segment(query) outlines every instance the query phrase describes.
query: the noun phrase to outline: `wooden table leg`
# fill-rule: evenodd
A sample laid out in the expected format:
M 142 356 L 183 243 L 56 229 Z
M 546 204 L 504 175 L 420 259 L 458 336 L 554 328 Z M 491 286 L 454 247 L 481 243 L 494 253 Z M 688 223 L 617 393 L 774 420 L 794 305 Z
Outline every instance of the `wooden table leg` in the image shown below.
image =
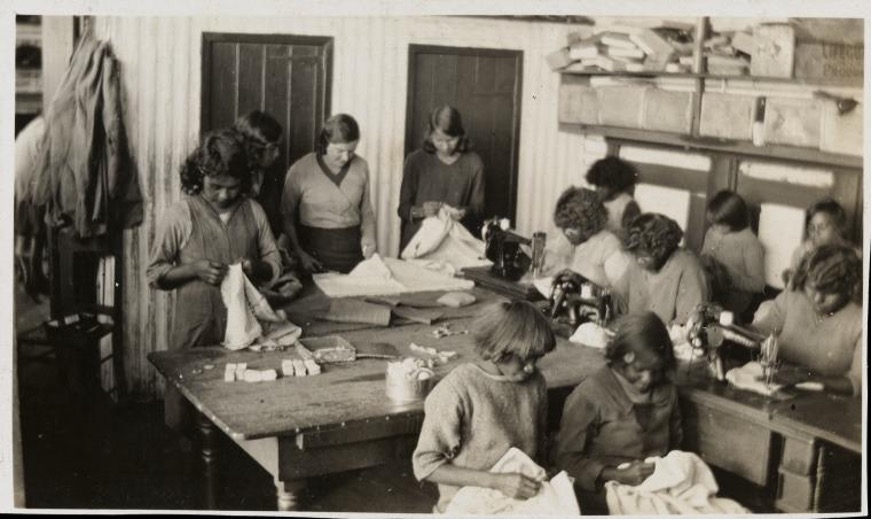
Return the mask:
M 197 413 L 197 426 L 200 433 L 200 448 L 203 465 L 204 501 L 204 505 L 206 509 L 214 510 L 217 509 L 218 491 L 218 463 L 217 465 L 218 451 L 217 443 L 218 437 L 218 433 L 213 423 L 202 413 Z
M 300 510 L 300 499 L 304 485 L 304 480 L 294 480 L 286 481 L 276 480 L 275 482 L 277 493 L 277 511 L 296 511 Z

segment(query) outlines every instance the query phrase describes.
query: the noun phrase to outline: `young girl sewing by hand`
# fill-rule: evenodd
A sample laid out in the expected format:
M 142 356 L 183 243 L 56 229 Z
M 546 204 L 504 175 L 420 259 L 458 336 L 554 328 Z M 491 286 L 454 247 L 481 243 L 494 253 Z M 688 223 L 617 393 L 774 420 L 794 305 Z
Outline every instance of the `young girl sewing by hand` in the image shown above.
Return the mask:
M 425 402 L 425 416 L 417 446 L 412 458 L 414 474 L 418 480 L 427 480 L 438 484 L 440 498 L 434 510 L 441 514 L 461 486 L 474 486 L 495 489 L 512 498 L 526 499 L 537 495 L 541 482 L 517 473 L 491 473 L 487 471 L 512 447 L 518 448 L 541 464 L 545 461 L 545 426 L 547 406 L 547 390 L 544 377 L 536 368 L 536 361 L 555 348 L 555 338 L 546 318 L 529 303 L 522 301 L 498 303 L 486 311 L 475 323 L 475 351 L 480 359 L 456 367 L 432 390 Z

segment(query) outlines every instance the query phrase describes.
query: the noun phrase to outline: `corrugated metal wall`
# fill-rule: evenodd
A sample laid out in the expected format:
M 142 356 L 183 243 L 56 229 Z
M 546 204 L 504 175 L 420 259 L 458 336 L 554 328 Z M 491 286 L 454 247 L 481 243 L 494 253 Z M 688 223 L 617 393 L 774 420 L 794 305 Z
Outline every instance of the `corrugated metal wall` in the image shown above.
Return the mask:
M 523 66 L 517 227 L 524 235 L 540 229 L 552 232 L 551 211 L 558 194 L 569 184 L 580 184 L 588 164 L 606 153 L 603 141 L 558 130 L 557 113 L 559 75 L 548 68 L 543 56 L 564 45 L 570 26 L 501 20 L 437 17 L 295 18 L 169 18 L 99 17 L 94 24 L 97 36 L 111 41 L 122 66 L 126 122 L 146 201 L 146 219 L 141 227 L 125 235 L 124 282 L 125 340 L 128 377 L 133 395 L 152 396 L 161 390 L 161 382 L 147 362 L 147 353 L 165 348 L 171 323 L 172 295 L 147 288 L 145 273 L 150 246 L 162 211 L 180 196 L 176 169 L 195 141 L 199 131 L 202 32 L 228 32 L 333 36 L 334 42 L 332 113 L 349 112 L 359 120 L 363 134 L 358 151 L 370 163 L 373 201 L 377 216 L 379 250 L 386 255 L 396 255 L 399 241 L 399 221 L 395 214 L 402 172 L 409 43 L 523 50 Z

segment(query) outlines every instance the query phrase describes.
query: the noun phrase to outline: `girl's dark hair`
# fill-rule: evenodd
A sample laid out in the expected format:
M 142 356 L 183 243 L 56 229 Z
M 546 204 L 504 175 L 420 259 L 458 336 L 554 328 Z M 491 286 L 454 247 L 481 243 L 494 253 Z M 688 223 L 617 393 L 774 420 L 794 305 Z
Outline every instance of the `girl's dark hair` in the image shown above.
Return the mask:
M 663 322 L 654 312 L 648 312 L 627 315 L 619 319 L 616 324 L 616 332 L 604 349 L 604 356 L 609 366 L 624 366 L 624 355 L 630 352 L 639 352 L 644 348 L 657 356 L 663 363 L 664 369 L 669 370 L 674 368 L 676 363 L 674 355 L 672 342 L 667 329 Z
M 184 192 L 190 195 L 198 194 L 203 190 L 203 176 L 229 176 L 240 180 L 240 192 L 244 194 L 249 193 L 251 188 L 251 173 L 248 167 L 248 161 L 239 134 L 230 128 L 205 135 L 198 147 L 185 159 L 180 170 L 181 185 Z
M 743 230 L 749 226 L 749 216 L 747 206 L 743 198 L 734 192 L 727 190 L 721 190 L 708 202 L 707 211 L 712 224 L 724 225 L 734 232 Z
M 649 213 L 643 213 L 629 222 L 624 231 L 623 240 L 625 248 L 628 252 L 633 253 L 640 251 L 647 252 L 656 258 L 663 259 L 668 258 L 678 247 L 683 235 L 681 228 L 675 221 L 661 214 Z
M 609 192 L 615 194 L 628 191 L 638 180 L 639 174 L 635 166 L 626 161 L 614 156 L 610 156 L 596 161 L 588 170 L 585 177 L 587 183 L 594 186 L 607 188 Z
M 552 351 L 556 344 L 555 336 L 548 321 L 542 313 L 527 301 L 513 301 L 511 302 L 501 302 L 491 306 L 475 321 L 474 328 L 475 352 L 483 359 L 492 361 L 496 363 L 503 362 L 511 356 L 515 356 L 523 361 L 539 358 Z
M 234 128 L 248 139 L 257 139 L 262 142 L 271 143 L 275 143 L 280 140 L 282 133 L 282 128 L 278 121 L 270 115 L 259 110 L 255 110 L 239 118 L 234 124 Z
M 471 143 L 462 124 L 462 119 L 460 113 L 456 108 L 447 105 L 443 105 L 433 109 L 428 119 L 428 126 L 427 133 L 422 146 L 425 151 L 429 153 L 435 153 L 436 149 L 432 141 L 432 134 L 438 129 L 450 137 L 458 137 L 459 141 L 454 151 L 462 153 L 466 152 L 472 149 Z
M 608 214 L 598 195 L 593 190 L 571 186 L 564 191 L 557 200 L 554 213 L 554 223 L 559 228 L 580 228 L 585 236 L 591 236 L 604 229 L 608 218 Z
M 821 245 L 805 254 L 790 283 L 790 288 L 795 291 L 802 291 L 810 281 L 818 291 L 828 294 L 839 294 L 854 302 L 860 304 L 862 299 L 862 260 L 854 248 L 850 246 L 838 244 Z
M 807 230 L 810 223 L 815 214 L 820 213 L 825 213 L 830 216 L 836 229 L 838 236 L 844 240 L 847 240 L 848 228 L 848 222 L 847 215 L 843 207 L 834 198 L 826 198 L 818 201 L 807 208 L 805 216 L 805 230 L 804 232 L 807 236 Z
M 324 123 L 318 137 L 316 150 L 319 155 L 325 155 L 328 144 L 332 143 L 337 144 L 351 143 L 360 140 L 360 130 L 358 124 L 354 118 L 347 114 L 336 114 L 327 119 Z

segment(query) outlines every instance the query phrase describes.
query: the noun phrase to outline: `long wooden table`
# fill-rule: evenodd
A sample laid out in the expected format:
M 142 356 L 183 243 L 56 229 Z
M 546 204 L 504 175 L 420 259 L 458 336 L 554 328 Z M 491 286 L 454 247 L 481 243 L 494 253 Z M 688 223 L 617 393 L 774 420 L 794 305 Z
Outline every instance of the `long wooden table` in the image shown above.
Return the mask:
M 201 412 L 202 452 L 208 483 L 214 482 L 216 464 L 215 427 L 221 430 L 272 475 L 276 484 L 279 511 L 299 508 L 298 494 L 307 477 L 379 465 L 412 454 L 423 418 L 423 402 L 395 404 L 385 396 L 385 360 L 360 359 L 352 363 L 326 365 L 321 375 L 301 378 L 282 378 L 268 383 L 223 382 L 224 364 L 244 362 L 252 369 L 280 368 L 281 360 L 293 355 L 281 352 L 232 352 L 217 346 L 178 352 L 154 352 L 148 357 L 157 370 Z M 686 448 L 700 453 L 706 461 L 763 486 L 772 484 L 776 471 L 779 484 L 776 505 L 786 511 L 818 511 L 828 503 L 820 497 L 827 450 L 836 447 L 858 460 L 861 451 L 861 400 L 816 394 L 802 394 L 785 401 L 775 401 L 704 379 L 682 376 L 679 371 Z M 345 330 L 340 334 L 359 349 L 375 343 L 391 343 L 404 355 L 413 355 L 409 342 L 459 353 L 453 360 L 436 368 L 437 377 L 442 377 L 458 365 L 475 359 L 471 334 L 435 339 L 431 332 L 437 325 L 407 325 L 398 327 Z M 549 385 L 552 427 L 568 392 L 605 363 L 599 350 L 571 343 L 561 338 L 556 350 L 538 363 Z M 452 330 L 469 330 L 473 318 L 461 317 L 450 319 Z M 215 486 L 208 486 L 207 507 L 215 507 Z M 859 497 L 860 467 L 850 476 Z M 322 323 L 309 323 L 309 327 L 328 334 L 330 327 Z M 476 290 L 480 300 L 494 300 L 495 296 Z

